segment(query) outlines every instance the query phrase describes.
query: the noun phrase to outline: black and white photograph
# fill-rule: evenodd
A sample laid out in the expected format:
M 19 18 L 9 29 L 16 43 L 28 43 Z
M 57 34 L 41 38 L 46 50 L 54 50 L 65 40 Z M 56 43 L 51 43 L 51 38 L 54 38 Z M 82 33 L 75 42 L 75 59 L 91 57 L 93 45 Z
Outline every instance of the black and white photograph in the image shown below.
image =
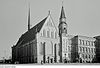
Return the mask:
M 100 65 L 100 0 L 0 0 L 0 48 L 0 65 L 26 65 L 33 65 L 31 66 L 38 65 L 77 65 Z

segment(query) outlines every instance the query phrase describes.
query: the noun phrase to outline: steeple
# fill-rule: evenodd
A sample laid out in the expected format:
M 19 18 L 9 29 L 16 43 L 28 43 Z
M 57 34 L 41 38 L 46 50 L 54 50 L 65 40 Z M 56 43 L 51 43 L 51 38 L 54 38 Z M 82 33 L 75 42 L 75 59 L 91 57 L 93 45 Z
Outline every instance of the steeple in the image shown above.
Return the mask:
M 63 62 L 63 41 L 62 43 L 63 37 L 65 37 L 67 34 L 67 26 L 66 19 L 63 6 L 62 7 L 61 10 L 61 14 L 59 20 L 59 24 L 58 29 L 59 27 L 59 33 L 60 41 L 59 39 L 60 45 L 59 43 L 60 47 L 60 62 Z M 63 5 L 63 3 L 62 1 L 62 5 Z M 65 55 L 66 57 L 66 52 Z
M 63 5 L 62 5 L 60 18 L 59 19 L 59 27 L 58 25 L 59 29 L 59 35 L 66 34 L 67 34 L 67 26 L 65 14 Z M 63 2 L 62 1 L 62 3 L 63 3 Z
M 28 32 L 30 29 L 30 5 L 29 3 L 29 7 L 28 18 Z
M 66 18 L 65 15 L 63 5 L 61 11 L 60 20 L 62 18 Z

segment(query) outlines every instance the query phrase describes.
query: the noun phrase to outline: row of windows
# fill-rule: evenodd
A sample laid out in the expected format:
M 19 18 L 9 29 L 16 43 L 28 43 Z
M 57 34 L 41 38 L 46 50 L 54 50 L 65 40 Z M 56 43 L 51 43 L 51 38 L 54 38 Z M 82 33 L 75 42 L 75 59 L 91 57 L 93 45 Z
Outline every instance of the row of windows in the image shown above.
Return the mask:
M 93 41 L 88 41 L 79 39 L 79 44 L 82 45 L 92 45 L 93 47 L 94 43 Z
M 57 38 L 57 32 L 50 31 L 46 31 L 44 28 L 43 33 L 43 35 L 41 32 L 41 36 L 47 37 L 50 38 L 50 37 L 53 38 Z
M 94 58 L 94 55 L 90 55 L 82 54 L 82 58 L 85 59 L 90 59 Z
M 79 52 L 88 53 L 94 53 L 95 51 L 95 49 L 94 48 L 84 47 L 79 47 Z
M 67 43 L 69 44 L 70 46 L 72 43 L 71 39 L 68 39 L 68 42 L 67 42 L 67 38 L 66 41 L 64 38 L 63 41 L 63 45 L 67 45 Z

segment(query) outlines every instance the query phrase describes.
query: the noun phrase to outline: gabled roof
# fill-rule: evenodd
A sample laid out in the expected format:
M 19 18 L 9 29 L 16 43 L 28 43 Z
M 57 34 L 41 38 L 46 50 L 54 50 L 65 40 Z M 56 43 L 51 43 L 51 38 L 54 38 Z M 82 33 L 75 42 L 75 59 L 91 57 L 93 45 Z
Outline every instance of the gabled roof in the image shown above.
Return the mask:
M 37 33 L 40 32 L 41 29 L 47 18 L 48 17 L 45 18 L 39 23 L 33 27 L 28 31 L 23 34 L 22 35 L 19 39 L 16 45 L 21 45 L 26 43 L 34 39 L 35 39 Z

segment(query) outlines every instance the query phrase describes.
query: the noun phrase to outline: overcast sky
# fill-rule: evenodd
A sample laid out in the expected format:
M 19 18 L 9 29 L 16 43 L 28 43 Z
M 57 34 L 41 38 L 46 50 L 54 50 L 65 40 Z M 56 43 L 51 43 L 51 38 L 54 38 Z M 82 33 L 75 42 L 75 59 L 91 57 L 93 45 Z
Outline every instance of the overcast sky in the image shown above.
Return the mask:
M 31 22 L 32 28 L 35 24 L 39 23 L 43 18 L 45 18 L 48 14 L 49 9 L 51 11 L 51 15 L 53 19 L 55 24 L 58 26 L 59 22 L 59 18 L 61 10 L 62 4 L 62 0 L 0 0 L 0 58 L 2 58 L 4 56 L 10 56 L 11 54 L 11 49 L 12 45 L 16 44 L 17 42 L 19 37 L 26 31 L 27 31 L 28 7 L 28 2 L 30 2 L 31 14 Z M 99 35 L 100 35 L 100 0 L 63 0 L 64 2 L 63 4 L 65 12 L 67 19 L 68 29 L 68 33 L 72 35 L 80 35 L 93 37 Z

